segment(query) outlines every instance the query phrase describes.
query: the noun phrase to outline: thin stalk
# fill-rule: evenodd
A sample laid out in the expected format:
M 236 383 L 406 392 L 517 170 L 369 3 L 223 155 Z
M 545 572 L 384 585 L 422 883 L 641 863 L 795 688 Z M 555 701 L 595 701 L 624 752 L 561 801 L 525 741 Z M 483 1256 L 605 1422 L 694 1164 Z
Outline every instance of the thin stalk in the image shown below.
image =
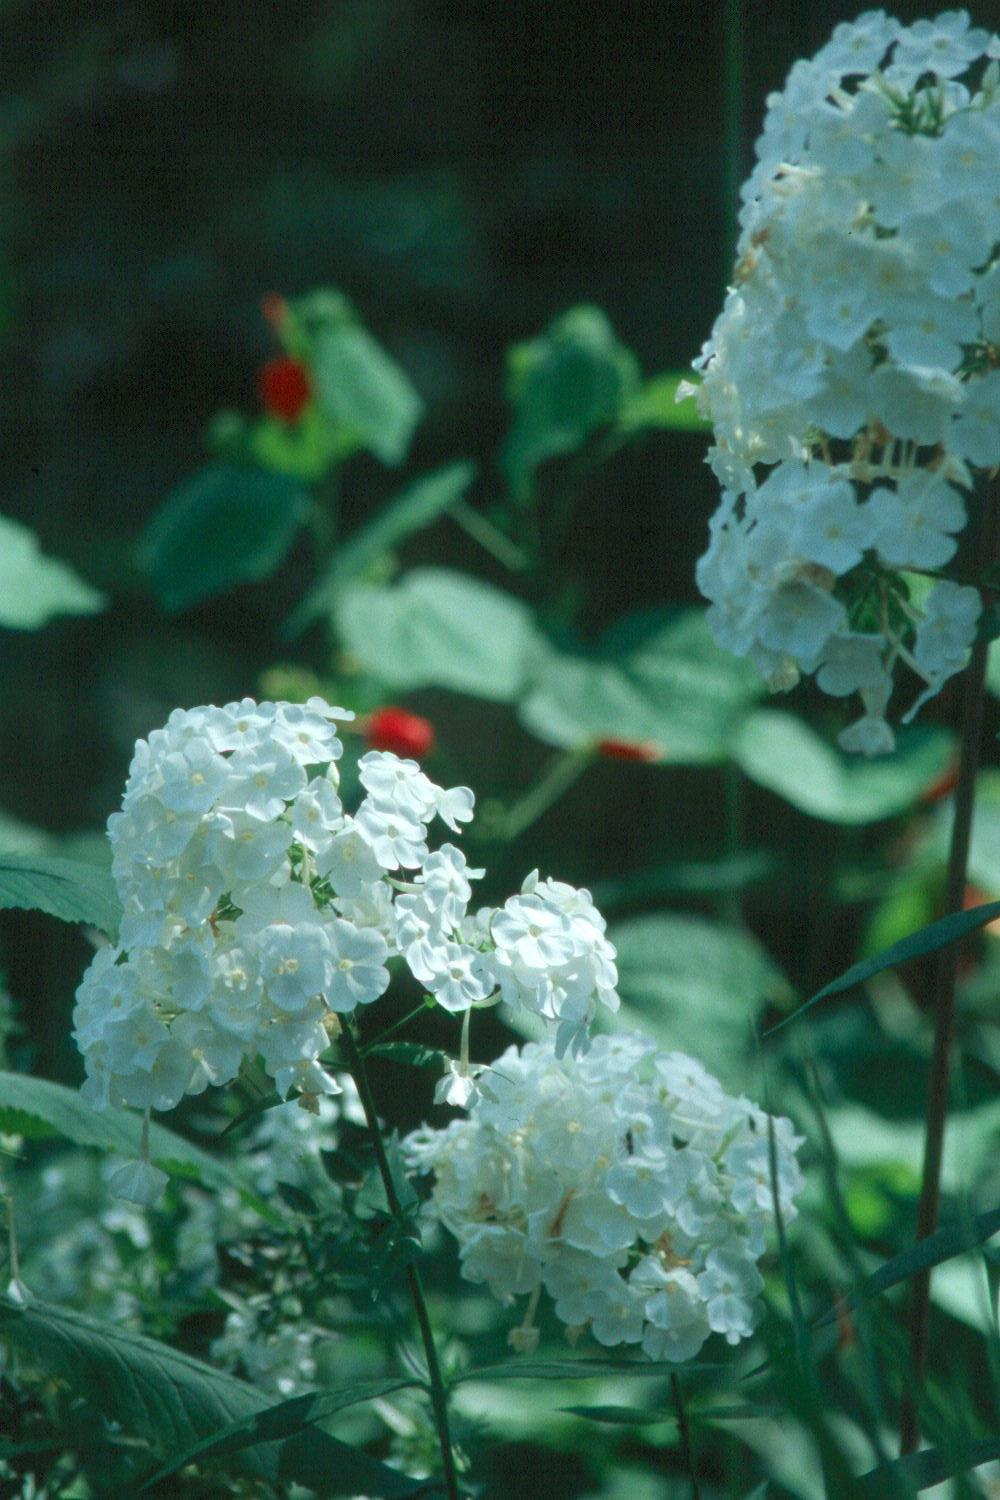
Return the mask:
M 934 1038 L 928 1089 L 923 1169 L 916 1236 L 918 1242 L 936 1231 L 939 1215 L 942 1156 L 948 1106 L 955 1013 L 955 1002 L 960 944 L 951 944 L 938 953 Z M 977 773 L 980 757 L 989 640 L 979 639 L 974 646 L 964 680 L 959 774 L 954 798 L 954 817 L 949 853 L 944 916 L 963 910 Z M 916 1390 L 920 1390 L 927 1364 L 929 1332 L 931 1268 L 913 1277 L 909 1312 L 910 1366 Z M 994 558 L 998 501 L 988 492 L 983 497 L 977 570 L 981 577 Z M 916 1403 L 912 1391 L 902 1399 L 900 1422 L 900 1445 L 903 1455 L 915 1451 L 920 1437 Z
M 691 1482 L 691 1500 L 701 1500 L 701 1492 L 697 1474 L 689 1425 L 680 1382 L 675 1372 L 670 1375 L 671 1392 L 677 1418 L 679 1436 L 684 1460 Z
M 742 0 L 726 0 L 723 16 L 724 37 L 723 42 L 723 211 L 725 264 L 723 273 L 724 293 L 728 286 L 735 261 L 738 232 L 739 191 L 743 176 L 743 9 Z
M 574 783 L 594 758 L 594 752 L 588 744 L 580 749 L 570 750 L 554 758 L 537 783 L 509 808 L 500 825 L 500 836 L 507 841 L 512 841 L 541 817 Z
M 524 571 L 530 567 L 530 559 L 522 549 L 484 516 L 463 500 L 458 500 L 449 507 L 446 514 L 474 540 L 510 571 Z
M 374 1047 L 382 1045 L 387 1039 L 396 1034 L 407 1025 L 428 1009 L 426 1001 L 421 1001 L 421 1003 L 395 1022 L 390 1025 L 370 1042 L 360 1048 L 360 1054 L 364 1059 Z
M 444 1481 L 449 1500 L 461 1500 L 458 1478 L 450 1434 L 447 1406 L 447 1398 L 419 1269 L 411 1262 L 406 1268 L 408 1284 L 422 1340 L 429 1378 L 429 1389 L 441 1456 Z M 361 1101 L 390 1212 L 399 1227 L 406 1228 L 406 1221 L 382 1137 L 364 1059 L 348 1023 L 343 1028 L 340 1038 Z

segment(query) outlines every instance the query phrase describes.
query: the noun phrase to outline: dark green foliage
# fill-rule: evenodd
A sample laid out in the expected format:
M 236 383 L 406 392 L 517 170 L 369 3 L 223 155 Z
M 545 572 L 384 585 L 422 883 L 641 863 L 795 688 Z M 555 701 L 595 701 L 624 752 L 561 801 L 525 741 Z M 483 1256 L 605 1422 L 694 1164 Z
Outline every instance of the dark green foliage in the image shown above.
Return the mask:
M 308 513 L 307 495 L 298 482 L 281 474 L 254 467 L 214 464 L 176 488 L 149 525 L 141 546 L 142 557 L 160 604 L 169 611 L 183 610 L 237 584 L 263 579 L 282 562 Z
M 67 922 L 90 924 L 112 937 L 116 936 L 121 915 L 121 908 L 110 873 L 106 868 L 91 866 L 79 861 L 56 857 L 0 853 L 0 908 L 39 910 Z

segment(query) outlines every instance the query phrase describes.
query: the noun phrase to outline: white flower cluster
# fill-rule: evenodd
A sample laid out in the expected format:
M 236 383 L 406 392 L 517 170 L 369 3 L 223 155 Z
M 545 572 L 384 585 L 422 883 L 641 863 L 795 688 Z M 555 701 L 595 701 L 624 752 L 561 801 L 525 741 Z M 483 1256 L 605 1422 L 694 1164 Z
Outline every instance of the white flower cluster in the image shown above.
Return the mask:
M 892 749 L 886 715 L 896 664 L 902 661 L 925 684 L 910 716 L 965 664 L 981 608 L 977 589 L 900 575 L 934 574 L 954 556 L 975 471 L 1000 466 L 1000 38 L 972 27 L 959 10 L 906 27 L 877 10 L 837 27 L 830 42 L 812 60 L 795 63 L 782 93 L 770 96 L 755 169 L 745 185 L 735 283 L 696 366 L 704 372 L 697 399 L 716 432 L 709 460 L 725 491 L 697 575 L 719 644 L 754 661 L 774 689 L 787 688 L 807 672 L 832 696 L 860 694 L 864 713 L 842 736 L 844 747 L 872 754 Z
M 614 952 L 587 893 L 533 876 L 503 909 L 467 913 L 475 871 L 452 843 L 430 851 L 427 826 L 436 816 L 455 832 L 473 816 L 473 794 L 464 786 L 446 790 L 432 783 L 416 762 L 383 751 L 362 755 L 358 774 L 365 794 L 353 815 L 341 805 L 337 764 L 343 750 L 333 724 L 353 716 L 314 698 L 304 705 L 250 701 L 173 712 L 166 726 L 137 744 L 121 810 L 109 820 L 114 876 L 124 911 L 119 945 L 98 951 L 78 990 L 74 1034 L 85 1059 L 89 1100 L 164 1110 L 211 1085 L 231 1082 L 245 1058 L 261 1057 L 280 1094 L 337 1092 L 337 1085 L 318 1062 L 344 1015 L 379 998 L 389 985 L 388 960 L 399 955 L 440 1005 L 454 1012 L 503 999 L 549 1018 L 560 1028 L 560 1047 L 581 1045 L 599 1005 L 616 1008 Z
M 412 1166 L 436 1174 L 430 1209 L 458 1239 L 463 1275 L 487 1286 L 502 1300 L 548 1291 L 557 1317 L 571 1330 L 589 1329 L 602 1345 L 639 1344 L 651 1358 L 681 1361 L 694 1357 L 712 1331 L 734 1344 L 753 1333 L 763 1284 L 757 1265 L 774 1212 L 768 1116 L 745 1098 L 730 1097 L 699 1063 L 680 1053 L 661 1054 L 645 1037 L 622 1033 L 598 1036 L 583 1057 L 557 1056 L 551 1041 L 510 1048 L 482 1077 L 468 1116 L 438 1131 L 425 1127 L 407 1137 L 403 1147 Z M 795 1154 L 801 1141 L 786 1118 L 774 1120 L 778 1190 L 783 1216 L 790 1220 L 802 1181 Z M 530 1316 L 510 1337 L 515 1348 L 531 1348 L 538 1337 Z

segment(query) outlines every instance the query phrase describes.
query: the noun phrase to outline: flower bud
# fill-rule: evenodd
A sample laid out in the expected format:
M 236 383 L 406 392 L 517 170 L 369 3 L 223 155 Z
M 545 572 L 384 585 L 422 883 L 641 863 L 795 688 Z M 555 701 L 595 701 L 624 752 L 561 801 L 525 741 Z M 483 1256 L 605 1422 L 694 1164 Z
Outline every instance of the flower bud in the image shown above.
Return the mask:
M 597 741 L 596 748 L 597 753 L 601 758 L 615 760 L 645 763 L 654 763 L 663 757 L 662 747 L 654 741 L 644 741 L 640 742 L 612 737 L 606 737 Z
M 365 735 L 368 744 L 374 750 L 389 751 L 402 757 L 411 757 L 419 760 L 430 754 L 435 746 L 436 736 L 433 724 L 427 719 L 396 706 L 384 706 L 371 715 L 367 724 Z
M 258 386 L 261 402 L 266 412 L 290 424 L 298 421 L 311 395 L 311 380 L 308 371 L 301 362 L 283 354 L 267 362 L 259 373 Z

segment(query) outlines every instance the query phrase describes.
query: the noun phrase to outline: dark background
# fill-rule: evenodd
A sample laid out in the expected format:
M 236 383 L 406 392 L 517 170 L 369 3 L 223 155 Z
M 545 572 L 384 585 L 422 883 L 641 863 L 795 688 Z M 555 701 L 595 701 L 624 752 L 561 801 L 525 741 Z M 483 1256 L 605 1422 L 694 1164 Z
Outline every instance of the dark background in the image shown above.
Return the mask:
M 488 498 L 507 416 L 502 391 L 503 351 L 578 301 L 598 303 L 649 374 L 690 362 L 720 306 L 732 250 L 733 141 L 745 176 L 767 93 L 860 4 L 619 3 L 593 20 L 578 3 L 437 4 L 415 0 L 186 4 L 6 3 L 0 5 L 0 46 L 6 85 L 0 111 L 0 332 L 3 341 L 2 512 L 32 525 L 44 544 L 112 596 L 107 614 L 55 622 L 36 633 L 4 632 L 0 698 L 0 812 L 57 834 L 99 828 L 117 803 L 133 741 L 174 707 L 256 692 L 261 668 L 288 655 L 322 668 L 326 649 L 319 634 L 288 647 L 277 629 L 311 578 L 305 543 L 273 578 L 172 619 L 160 614 L 133 559 L 135 538 L 167 492 L 205 459 L 204 428 L 220 407 L 254 412 L 256 371 L 275 348 L 259 310 L 262 294 L 338 286 L 417 385 L 429 408 L 410 459 L 414 470 L 466 455 L 481 462 L 480 498 Z M 698 437 L 662 434 L 632 449 L 587 485 L 571 545 L 591 590 L 585 620 L 594 627 L 632 607 L 695 598 L 692 571 L 717 494 Z M 65 1021 L 87 948 L 78 934 L 42 918 L 5 914 L 0 957 L 14 993 L 26 1002 L 39 1071 L 74 1074 Z M 645 780 L 630 802 L 612 768 L 589 781 L 583 823 L 571 818 L 573 878 L 596 877 L 621 860 L 648 858 L 665 782 Z M 350 524 L 399 487 L 399 477 L 366 458 L 353 460 L 344 496 Z M 491 574 L 490 563 L 452 531 L 416 540 L 407 555 Z M 674 841 L 696 848 L 707 814 L 673 788 L 670 820 Z M 451 704 L 450 737 L 482 736 L 482 704 Z M 977 22 L 1000 24 L 1000 7 L 973 6 Z M 929 8 L 901 3 L 894 11 L 908 22 Z M 727 59 L 726 17 L 742 39 Z

